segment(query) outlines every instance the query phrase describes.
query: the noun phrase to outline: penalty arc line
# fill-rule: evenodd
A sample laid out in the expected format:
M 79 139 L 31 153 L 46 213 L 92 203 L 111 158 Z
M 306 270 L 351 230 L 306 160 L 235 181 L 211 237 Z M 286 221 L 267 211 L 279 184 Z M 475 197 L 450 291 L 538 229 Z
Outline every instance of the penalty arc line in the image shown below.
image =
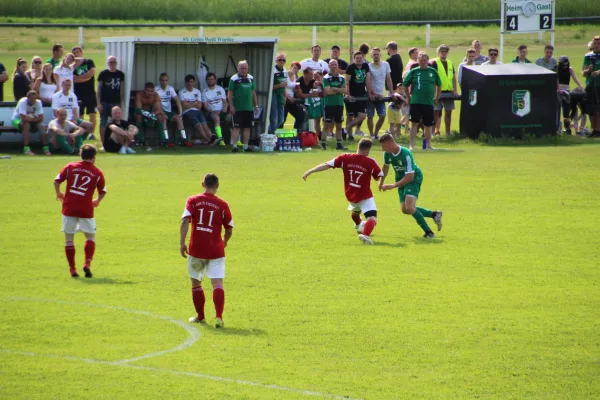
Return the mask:
M 91 358 L 87 358 L 49 354 L 41 354 L 0 348 L 0 353 L 11 354 L 35 357 L 44 357 L 97 364 L 124 367 L 132 369 L 171 374 L 181 376 L 186 376 L 215 381 L 233 383 L 248 386 L 258 387 L 309 396 L 345 400 L 357 400 L 347 396 L 342 396 L 306 390 L 292 388 L 276 385 L 216 376 L 188 371 L 182 371 L 136 365 L 130 363 L 182 350 L 190 347 L 200 338 L 200 334 L 196 328 L 184 322 L 167 317 L 158 315 L 145 311 L 116 306 L 89 303 L 85 303 L 63 300 L 17 297 L 9 297 L 4 300 L 30 302 L 42 302 L 110 309 L 141 315 L 170 322 L 175 324 L 185 329 L 190 335 L 185 341 L 176 347 L 132 358 L 115 361 L 100 360 Z

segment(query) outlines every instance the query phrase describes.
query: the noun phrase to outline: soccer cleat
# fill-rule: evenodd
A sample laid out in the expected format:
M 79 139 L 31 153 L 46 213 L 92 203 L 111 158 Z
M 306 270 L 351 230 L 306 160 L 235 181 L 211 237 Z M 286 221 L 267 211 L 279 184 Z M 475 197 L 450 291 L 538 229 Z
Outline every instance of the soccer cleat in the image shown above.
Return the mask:
M 35 152 L 34 154 L 30 149 L 26 150 L 25 150 L 23 154 L 26 155 L 31 156 L 35 156 Z
M 43 152 L 45 153 L 44 154 L 47 156 L 51 156 L 53 154 L 48 150 Z
M 234 146 L 232 150 L 232 153 L 238 153 L 239 151 L 239 150 L 237 146 Z
M 242 152 L 245 153 L 252 153 L 253 151 L 253 149 L 249 147 L 245 149 L 242 148 Z
M 354 136 L 351 134 L 349 134 L 348 137 L 348 141 L 354 141 Z
M 343 128 L 342 133 L 342 139 L 345 140 L 346 140 L 348 134 L 347 133 L 347 129 L 345 128 Z
M 364 132 L 361 130 L 356 130 L 355 135 L 358 136 L 364 136 Z M 349 139 L 352 140 L 354 139 Z
M 83 270 L 86 278 L 92 278 L 93 276 L 90 267 L 83 266 Z
M 430 232 L 425 233 L 423 237 L 429 239 L 431 239 L 435 237 L 435 235 L 432 231 L 428 231 Z
M 135 153 L 137 152 L 129 147 L 126 148 L 126 153 L 129 154 L 137 154 Z
M 160 147 L 166 147 L 167 145 L 167 141 L 163 140 L 164 141 L 160 141 L 159 146 Z
M 127 154 L 126 149 L 125 147 L 121 147 L 119 151 L 119 154 L 123 154 L 121 155 Z
M 216 328 L 222 328 L 224 327 L 224 323 L 222 319 L 223 318 L 216 318 L 215 325 Z
M 183 146 L 186 147 L 192 148 L 195 147 L 194 144 L 193 144 L 189 142 L 185 141 L 184 143 L 183 141 Z
M 242 147 L 243 145 L 243 144 L 239 139 L 236 144 L 238 147 Z
M 437 226 L 437 230 L 440 231 L 441 231 L 442 227 L 442 212 L 440 211 L 436 211 L 434 216 L 433 219 Z
M 77 272 L 76 268 L 70 268 L 70 273 L 71 277 L 75 278 L 79 278 L 79 274 Z
M 219 140 L 219 146 L 223 147 L 227 146 L 226 145 L 223 139 L 221 137 Z
M 322 142 L 321 145 L 321 149 L 323 150 L 327 150 L 327 147 L 325 142 Z
M 88 140 L 96 140 L 96 138 L 94 134 L 93 133 L 88 136 Z
M 194 317 L 190 317 L 189 320 L 190 323 L 198 323 L 205 324 L 206 322 L 206 320 L 204 319 L 199 319 L 198 316 L 192 316 Z
M 173 142 L 169 142 L 167 145 L 167 147 L 171 148 L 175 147 L 175 143 Z
M 361 234 L 358 235 L 358 240 L 359 240 L 365 244 L 372 245 L 374 244 L 371 238 L 368 236 Z
M 336 150 L 348 150 L 348 149 L 344 147 L 341 143 L 337 143 L 336 148 Z

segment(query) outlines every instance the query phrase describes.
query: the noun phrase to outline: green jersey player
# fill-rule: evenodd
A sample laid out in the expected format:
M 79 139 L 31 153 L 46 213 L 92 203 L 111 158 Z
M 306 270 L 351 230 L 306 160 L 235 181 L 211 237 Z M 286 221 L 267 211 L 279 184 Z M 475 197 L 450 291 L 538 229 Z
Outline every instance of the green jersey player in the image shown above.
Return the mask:
M 391 134 L 387 133 L 380 137 L 380 142 L 384 155 L 384 165 L 382 169 L 383 175 L 379 184 L 379 189 L 385 191 L 397 188 L 402 211 L 405 214 L 412 215 L 422 229 L 425 233 L 424 238 L 433 238 L 434 234 L 427 223 L 425 218 L 432 218 L 436 224 L 439 232 L 442 227 L 442 211 L 432 211 L 415 205 L 419 194 L 421 185 L 423 181 L 423 175 L 419 167 L 415 164 L 412 152 L 408 149 L 397 144 Z M 395 184 L 384 184 L 384 181 L 389 171 L 391 165 L 395 172 Z

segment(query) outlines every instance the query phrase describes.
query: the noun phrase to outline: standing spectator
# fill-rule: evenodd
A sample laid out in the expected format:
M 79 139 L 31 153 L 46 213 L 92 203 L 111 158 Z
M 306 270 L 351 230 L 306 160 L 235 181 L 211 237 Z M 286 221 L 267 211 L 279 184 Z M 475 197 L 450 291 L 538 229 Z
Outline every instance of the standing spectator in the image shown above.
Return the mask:
M 170 79 L 166 73 L 161 73 L 159 77 L 159 86 L 156 90 L 160 98 L 162 113 L 164 117 L 163 124 L 167 129 L 168 122 L 173 121 L 176 123 L 177 129 L 180 134 L 182 140 L 186 140 L 187 136 L 184 127 L 182 117 L 182 107 L 181 102 L 174 88 L 168 84 Z M 177 108 L 177 113 L 172 112 L 172 101 L 175 101 Z M 171 141 L 168 146 L 174 145 Z
M 348 120 L 346 127 L 349 140 L 354 140 L 352 133 L 352 129 L 360 124 L 365 119 L 367 102 L 363 100 L 359 101 L 354 100 L 358 97 L 372 97 L 372 87 L 370 70 L 368 64 L 364 62 L 363 53 L 359 51 L 354 54 L 354 63 L 349 66 L 346 71 L 346 81 L 348 82 L 347 91 L 347 97 L 349 101 L 346 105 Z
M 528 49 L 526 45 L 520 45 L 518 48 L 518 54 L 516 58 L 512 61 L 512 63 L 516 63 L 527 64 L 531 63 L 531 61 L 527 59 L 528 51 Z
M 306 67 L 303 71 L 303 77 L 298 78 L 294 91 L 294 97 L 302 100 L 302 104 L 304 105 L 303 110 L 306 110 L 304 116 L 305 114 L 306 119 L 310 119 L 311 117 L 308 111 L 308 108 L 310 105 L 308 101 L 311 97 L 319 95 L 317 91 L 313 92 L 315 81 L 314 76 L 314 72 L 311 67 Z M 301 126 L 301 129 L 304 130 L 306 126 Z
M 389 65 L 390 69 L 390 73 L 392 84 L 393 86 L 389 90 L 392 91 L 396 88 L 402 83 L 403 63 L 402 59 L 398 51 L 398 46 L 396 42 L 392 41 L 386 44 L 386 50 L 389 57 L 386 61 Z
M 31 83 L 28 77 L 25 73 L 27 69 L 27 61 L 20 57 L 17 61 L 15 70 L 13 76 L 13 93 L 15 101 L 18 101 L 23 98 L 27 96 L 27 94 L 31 89 Z
M 558 63 L 554 56 L 554 47 L 551 45 L 546 45 L 544 49 L 544 58 L 537 58 L 535 62 L 536 65 L 543 67 L 553 72 L 557 72 L 557 67 Z
M 52 99 L 55 93 L 59 91 L 59 88 L 56 76 L 53 72 L 53 68 L 50 63 L 46 63 L 43 67 L 42 71 L 42 75 L 36 79 L 34 83 L 33 88 L 38 94 L 38 99 L 41 100 L 44 106 L 52 106 Z
M 556 71 L 559 85 L 559 98 L 560 98 L 563 111 L 563 124 L 565 129 L 565 133 L 572 134 L 571 127 L 571 114 L 576 107 L 578 102 L 574 102 L 573 107 L 570 95 L 570 82 L 572 77 L 578 87 L 576 90 L 583 92 L 583 88 L 576 75 L 572 67 L 570 67 L 570 62 L 567 56 L 560 56 Z
M 327 63 L 319 58 L 321 54 L 321 48 L 318 44 L 311 47 L 312 58 L 305 59 L 301 63 L 301 70 L 305 70 L 308 66 L 314 71 L 319 71 L 323 73 L 329 72 Z
M 110 55 L 107 59 L 108 68 L 100 72 L 98 79 L 98 85 L 96 95 L 97 108 L 100 113 L 100 134 L 101 142 L 104 143 L 104 132 L 108 118 L 110 117 L 112 108 L 116 106 L 121 107 L 123 98 L 125 76 L 123 72 L 117 69 L 117 58 Z
M 304 110 L 301 105 L 300 105 L 295 102 L 294 91 L 297 84 L 298 76 L 298 72 L 301 68 L 301 64 L 297 61 L 292 63 L 288 72 L 288 77 L 286 89 L 286 101 L 284 113 L 284 123 L 290 113 L 294 118 L 294 128 L 300 133 L 304 125 L 305 115 Z M 283 124 L 279 127 L 283 129 Z
M 29 77 L 30 81 L 30 82 L 34 82 L 37 78 L 42 76 L 42 60 L 40 56 L 34 56 L 32 59 L 31 64 L 31 68 L 24 73 Z
M 380 130 L 385 120 L 386 114 L 386 106 L 382 99 L 385 93 L 386 86 L 389 94 L 394 93 L 393 86 L 393 81 L 391 77 L 391 65 L 387 62 L 381 60 L 381 52 L 378 47 L 374 47 L 371 54 L 374 62 L 369 63 L 369 69 L 371 77 L 373 100 L 367 104 L 367 122 L 370 135 L 378 139 Z M 375 111 L 377 112 L 378 118 L 376 125 L 373 127 L 373 122 Z M 400 68 L 399 73 L 402 74 L 402 69 Z M 400 67 L 402 66 L 400 59 Z
M 324 102 L 324 130 L 321 134 L 321 148 L 326 151 L 326 146 L 327 132 L 332 131 L 335 123 L 336 149 L 343 149 L 342 140 L 342 124 L 344 120 L 344 98 L 346 91 L 346 80 L 339 70 L 337 60 L 331 59 L 328 66 L 330 71 L 323 79 L 322 84 L 324 95 L 323 104 Z
M 408 52 L 409 56 L 410 59 L 405 68 L 405 72 L 410 70 L 419 66 L 418 57 L 419 52 L 420 52 L 418 48 L 414 47 L 410 48 Z
M 490 48 L 488 51 L 489 60 L 483 63 L 482 65 L 499 65 L 503 63 L 498 61 L 499 51 L 497 48 Z
M 52 64 L 53 69 L 54 68 L 58 66 L 63 55 L 64 50 L 62 45 L 57 43 L 57 44 L 53 45 L 52 50 L 52 56 L 50 59 L 46 60 L 46 63 L 48 63 Z
M 60 92 L 55 93 L 52 98 L 52 106 L 54 117 L 57 118 L 57 112 L 59 109 L 63 109 L 67 111 L 67 117 L 69 121 L 81 127 L 85 130 L 86 136 L 91 130 L 92 124 L 79 118 L 79 110 L 78 99 L 72 90 L 72 82 L 66 78 L 62 83 Z M 74 144 L 76 151 L 78 151 L 85 137 L 80 137 L 78 142 Z
M 232 230 L 234 226 L 230 208 L 225 201 L 216 196 L 219 185 L 219 178 L 214 174 L 206 174 L 202 183 L 204 190 L 202 194 L 191 196 L 187 199 L 180 226 L 180 253 L 184 259 L 187 255 L 188 272 L 191 279 L 193 303 L 197 314 L 188 320 L 192 323 L 205 323 L 204 307 L 205 303 L 205 295 L 201 284 L 204 276 L 210 279 L 213 289 L 213 298 L 216 314 L 216 328 L 223 328 L 223 314 L 225 299 L 223 280 L 225 276 L 225 249 L 232 235 Z M 192 231 L 188 248 L 185 243 L 190 223 L 192 224 Z
M 584 77 L 586 77 L 586 83 L 587 113 L 590 117 L 592 128 L 592 132 L 589 137 L 600 137 L 600 36 L 595 36 L 593 39 L 593 50 L 586 54 L 584 57 L 582 72 Z
M 241 129 L 242 131 L 243 152 L 251 151 L 248 146 L 250 135 L 250 130 L 253 126 L 254 110 L 258 110 L 258 104 L 256 92 L 256 85 L 253 76 L 248 73 L 249 66 L 246 60 L 238 62 L 238 73 L 231 78 L 229 83 L 228 94 L 227 92 L 230 113 L 233 115 L 233 121 L 234 129 L 232 142 L 234 146 L 232 152 L 238 152 L 237 143 Z
M 448 59 L 449 47 L 446 45 L 442 45 L 437 48 L 438 57 L 430 62 L 430 66 L 437 71 L 442 83 L 441 88 L 441 93 L 447 95 L 458 96 L 457 83 L 457 75 L 454 67 L 452 61 Z M 435 126 L 435 134 L 440 136 L 442 109 L 445 110 L 444 118 L 446 135 L 451 135 L 451 125 L 452 111 L 455 107 L 453 98 L 441 98 L 439 102 L 434 106 L 436 123 Z
M 135 106 L 135 114 L 136 126 L 138 130 L 137 142 L 142 143 L 146 143 L 145 136 L 145 127 L 155 127 L 159 134 L 160 138 L 160 146 L 167 146 L 167 142 L 169 138 L 166 127 L 163 123 L 166 119 L 162 111 L 161 97 L 155 91 L 155 85 L 151 82 L 146 82 L 143 90 L 136 93 L 134 102 Z
M 98 207 L 106 194 L 105 181 L 102 171 L 95 166 L 96 156 L 96 147 L 88 144 L 81 148 L 81 161 L 67 164 L 60 172 L 54 181 L 56 197 L 62 204 L 62 230 L 65 235 L 65 252 L 69 267 L 71 277 L 78 278 L 75 261 L 74 234 L 79 231 L 84 233 L 86 240 L 84 247 L 85 261 L 83 269 L 86 278 L 92 278 L 91 265 L 95 249 L 96 223 L 94 217 L 94 208 Z M 67 181 L 65 193 L 60 191 L 60 186 L 63 181 Z M 93 199 L 94 193 L 97 189 L 98 197 Z
M 486 62 L 489 61 L 489 57 L 482 54 L 481 53 L 482 43 L 478 40 L 474 40 L 472 43 L 472 49 L 474 49 L 475 53 L 474 65 L 481 65 Z M 463 60 L 462 62 L 465 63 L 468 61 L 468 53 Z
M 368 67 L 368 62 L 367 57 L 369 53 L 370 47 L 366 42 L 363 42 L 359 47 L 359 52 L 361 52 L 363 56 L 363 64 L 367 65 Z M 364 132 L 361 130 L 362 124 L 363 121 L 360 121 L 356 126 L 356 135 L 360 136 L 364 136 Z M 351 137 L 353 136 L 347 132 L 349 131 L 345 130 L 344 131 L 349 134 L 350 138 Z M 349 123 L 351 119 L 349 116 L 348 121 Z
M 206 120 L 202 112 L 203 105 L 202 98 L 202 93 L 195 86 L 196 80 L 194 76 L 190 74 L 185 77 L 185 88 L 180 90 L 179 97 L 182 105 L 183 113 L 182 117 L 184 122 L 194 127 L 194 129 L 202 141 L 206 142 L 210 142 L 211 134 L 208 128 Z M 188 140 L 183 142 L 182 145 L 188 147 L 194 147 L 192 134 L 188 135 Z
M 463 62 L 459 65 L 458 70 L 458 84 L 461 85 L 462 79 L 462 69 L 464 65 L 470 65 L 468 66 L 477 65 L 475 62 L 476 57 L 476 53 L 475 49 L 471 48 L 467 50 L 466 55 L 466 62 Z
M 8 73 L 4 65 L 5 64 L 0 63 L 0 102 L 4 102 L 4 82 L 6 82 L 9 78 Z
M 329 65 L 330 61 L 332 60 L 336 60 L 338 65 L 338 73 L 345 75 L 345 72 L 348 66 L 348 63 L 344 60 L 339 58 L 340 54 L 341 51 L 339 46 L 335 45 L 331 48 L 330 58 L 325 59 L 324 61 Z
M 82 60 L 81 64 L 74 69 L 74 90 L 76 95 L 81 103 L 80 114 L 82 118 L 86 113 L 89 117 L 89 121 L 92 125 L 90 139 L 95 139 L 92 132 L 95 132 L 97 121 L 97 105 L 95 85 L 95 79 L 96 69 L 94 61 L 92 59 L 84 58 L 82 49 L 78 46 L 72 48 L 73 55 L 77 58 L 81 58 Z
M 76 143 L 81 136 L 85 134 L 85 130 L 67 119 L 68 114 L 65 109 L 60 108 L 55 112 L 56 118 L 50 121 L 47 132 L 49 142 L 51 146 L 52 153 L 57 153 L 71 155 L 76 155 L 77 151 L 72 147 L 70 143 Z
M 106 133 L 103 145 L 106 152 L 125 154 L 135 154 L 136 152 L 130 147 L 138 133 L 138 129 L 134 124 L 130 124 L 127 120 L 121 120 L 122 112 L 120 107 L 116 106 L 111 109 L 111 117 L 108 121 L 106 129 Z
M 434 104 L 438 103 L 441 92 L 442 83 L 437 70 L 429 66 L 429 56 L 424 52 L 419 53 L 419 68 L 412 69 L 408 74 L 403 81 L 404 93 L 410 104 L 410 115 L 411 127 L 409 148 L 412 152 L 419 124 L 421 121 L 425 127 L 424 132 L 427 149 L 432 149 L 431 142 L 432 128 L 435 124 L 434 111 Z
M 84 60 L 83 58 L 76 58 L 72 53 L 68 53 L 63 59 L 60 65 L 54 68 L 54 72 L 58 77 L 58 83 L 60 87 L 63 80 L 67 79 L 73 82 L 75 69 L 81 65 Z
M 24 154 L 32 156 L 35 155 L 31 150 L 29 144 L 29 137 L 30 133 L 39 132 L 43 146 L 43 150 L 46 155 L 51 155 L 49 149 L 45 130 L 44 129 L 43 122 L 44 116 L 41 101 L 37 99 L 37 93 L 34 91 L 29 91 L 25 97 L 19 100 L 12 116 L 12 126 L 23 134 L 24 150 Z
M 288 76 L 287 70 L 285 69 L 286 57 L 285 53 L 280 53 L 277 57 L 273 72 L 273 88 L 271 101 L 269 133 L 273 134 L 278 127 L 284 122 L 285 103 L 286 97 L 286 91 Z

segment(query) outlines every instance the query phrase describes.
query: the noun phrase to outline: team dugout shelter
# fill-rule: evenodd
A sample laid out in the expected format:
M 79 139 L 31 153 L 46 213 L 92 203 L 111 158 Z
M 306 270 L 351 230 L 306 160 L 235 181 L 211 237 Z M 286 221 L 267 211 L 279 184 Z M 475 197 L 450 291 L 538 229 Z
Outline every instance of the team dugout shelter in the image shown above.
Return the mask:
M 131 111 L 132 98 L 136 91 L 143 90 L 146 82 L 152 82 L 159 86 L 159 75 L 164 72 L 169 75 L 169 84 L 178 91 L 185 87 L 184 77 L 189 74 L 196 76 L 196 87 L 201 90 L 206 86 L 205 76 L 209 72 L 215 73 L 218 81 L 227 91 L 227 86 L 222 82 L 237 73 L 237 63 L 245 59 L 249 65 L 248 73 L 254 77 L 258 102 L 262 112 L 255 120 L 253 135 L 266 132 L 269 119 L 273 82 L 273 71 L 279 38 L 253 37 L 132 37 L 107 37 L 100 40 L 106 45 L 106 57 L 112 55 L 117 58 L 119 68 L 125 75 L 123 119 L 128 119 Z M 97 62 L 98 67 L 106 63 Z

